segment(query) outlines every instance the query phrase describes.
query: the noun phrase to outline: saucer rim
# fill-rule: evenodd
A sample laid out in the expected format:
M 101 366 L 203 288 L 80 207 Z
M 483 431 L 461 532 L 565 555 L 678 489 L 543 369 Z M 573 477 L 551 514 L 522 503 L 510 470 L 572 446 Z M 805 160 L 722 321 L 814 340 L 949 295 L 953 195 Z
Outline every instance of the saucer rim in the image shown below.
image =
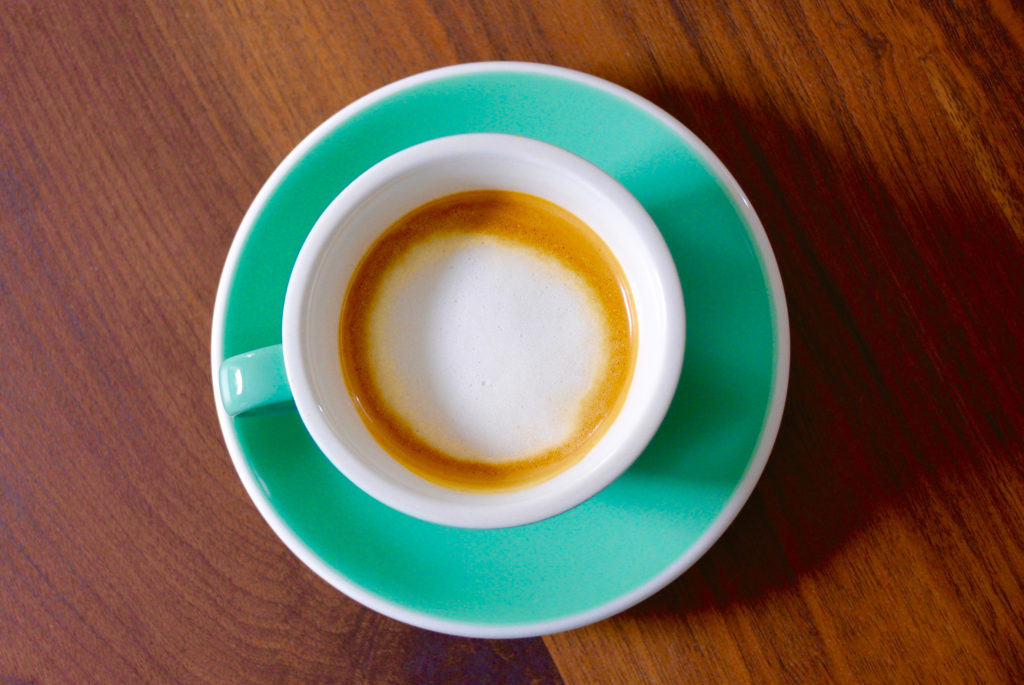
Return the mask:
M 622 612 L 658 592 L 697 562 L 723 534 L 748 500 L 764 470 L 778 434 L 787 395 L 791 356 L 788 311 L 778 265 L 764 228 L 745 193 L 719 158 L 690 130 L 664 110 L 630 90 L 599 77 L 563 67 L 525 62 L 475 62 L 432 69 L 392 82 L 357 99 L 317 126 L 282 160 L 261 187 L 243 217 L 230 246 L 219 282 L 213 311 L 211 337 L 211 363 L 215 402 L 221 431 L 236 470 L 249 497 L 272 530 L 303 563 L 338 590 L 367 607 L 407 624 L 452 635 L 482 638 L 511 638 L 532 637 L 560 632 L 587 625 Z M 232 420 L 225 411 L 216 383 L 222 359 L 228 294 L 256 220 L 281 183 L 319 142 L 356 114 L 401 91 L 430 82 L 481 72 L 507 72 L 542 74 L 594 87 L 629 103 L 660 121 L 684 141 L 709 169 L 733 203 L 755 245 L 771 297 L 776 349 L 771 401 L 754 450 L 746 468 L 723 507 L 703 533 L 666 568 L 632 590 L 588 610 L 555 619 L 516 623 L 483 623 L 448 619 L 411 609 L 366 590 L 324 562 L 283 520 L 250 470 Z

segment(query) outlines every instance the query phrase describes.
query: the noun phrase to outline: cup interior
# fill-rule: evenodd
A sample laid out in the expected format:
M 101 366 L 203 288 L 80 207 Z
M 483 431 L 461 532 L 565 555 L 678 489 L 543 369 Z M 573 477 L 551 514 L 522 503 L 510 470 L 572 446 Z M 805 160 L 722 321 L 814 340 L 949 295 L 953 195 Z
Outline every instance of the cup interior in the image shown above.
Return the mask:
M 287 290 L 282 336 L 287 372 L 299 412 L 316 443 L 335 466 L 368 494 L 400 511 L 436 523 L 464 527 L 502 527 L 528 523 L 560 513 L 592 496 L 624 471 L 647 445 L 665 414 L 679 378 L 685 333 L 682 295 L 674 265 L 661 234 L 639 203 L 614 179 L 576 155 L 541 141 L 503 134 L 464 134 L 421 143 L 383 160 L 352 182 L 328 207 L 313 228 L 298 256 Z M 633 293 L 637 330 L 637 362 L 621 412 L 596 446 L 578 463 L 553 478 L 528 489 L 510 492 L 479 493 L 451 490 L 426 481 L 391 458 L 366 429 L 346 389 L 339 359 L 338 323 L 347 286 L 363 256 L 384 230 L 410 211 L 434 199 L 457 192 L 489 189 L 511 190 L 542 197 L 576 215 L 602 238 L 620 262 Z

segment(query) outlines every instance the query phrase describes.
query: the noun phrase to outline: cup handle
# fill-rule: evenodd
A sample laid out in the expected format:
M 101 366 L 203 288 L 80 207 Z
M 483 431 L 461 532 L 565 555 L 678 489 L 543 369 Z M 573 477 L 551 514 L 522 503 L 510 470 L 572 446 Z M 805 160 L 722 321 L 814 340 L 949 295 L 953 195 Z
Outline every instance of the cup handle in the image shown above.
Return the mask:
M 278 344 L 258 349 L 231 357 L 222 362 L 219 372 L 219 383 L 224 409 L 231 416 L 255 416 L 279 413 L 294 409 L 293 397 L 286 374 L 282 346 Z

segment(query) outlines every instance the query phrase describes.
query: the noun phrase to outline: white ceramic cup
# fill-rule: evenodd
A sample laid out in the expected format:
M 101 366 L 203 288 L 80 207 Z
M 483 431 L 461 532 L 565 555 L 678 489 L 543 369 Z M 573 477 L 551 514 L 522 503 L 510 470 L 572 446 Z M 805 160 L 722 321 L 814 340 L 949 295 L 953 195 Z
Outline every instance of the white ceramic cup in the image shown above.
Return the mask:
M 434 523 L 467 528 L 496 528 L 531 523 L 566 511 L 593 496 L 625 471 L 643 451 L 665 416 L 681 372 L 685 331 L 683 300 L 678 275 L 664 239 L 640 203 L 619 182 L 579 156 L 544 142 L 512 135 L 480 133 L 439 138 L 407 148 L 377 163 L 346 187 L 320 216 L 301 249 L 289 280 L 284 306 L 282 336 L 284 374 L 248 381 L 248 388 L 262 384 L 272 386 L 263 396 L 280 398 L 289 389 L 304 424 L 321 450 L 346 477 L 374 498 L 402 512 Z M 437 198 L 465 190 L 506 189 L 542 197 L 577 216 L 604 241 L 620 262 L 632 292 L 636 318 L 637 351 L 635 368 L 621 411 L 599 441 L 576 465 L 534 486 L 510 492 L 466 492 L 449 489 L 426 480 L 401 465 L 376 442 L 361 419 L 346 388 L 340 362 L 338 327 L 345 292 L 358 264 L 380 234 L 408 212 Z M 227 359 L 221 369 L 222 394 L 230 414 L 253 408 L 239 404 L 245 367 Z

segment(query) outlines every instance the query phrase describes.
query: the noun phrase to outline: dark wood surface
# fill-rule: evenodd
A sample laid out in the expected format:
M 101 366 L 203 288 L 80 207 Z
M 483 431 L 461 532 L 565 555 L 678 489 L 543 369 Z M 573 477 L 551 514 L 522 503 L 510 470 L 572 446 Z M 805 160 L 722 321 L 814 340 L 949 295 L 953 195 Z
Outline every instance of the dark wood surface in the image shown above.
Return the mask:
M 0 682 L 666 682 L 1021 682 L 1024 678 L 1024 448 L 1022 341 L 1024 337 L 1024 7 L 1012 0 L 965 2 L 620 2 L 379 1 L 270 3 L 72 2 L 1 0 L 0 16 Z M 667 589 L 620 616 L 568 633 L 515 642 L 452 638 L 409 627 L 360 607 L 308 571 L 271 532 L 243 491 L 217 429 L 208 365 L 211 312 L 220 270 L 237 225 L 260 185 L 289 150 L 328 115 L 374 88 L 428 68 L 493 58 L 538 61 L 581 69 L 631 88 L 665 108 L 702 137 L 734 173 L 761 215 L 780 264 L 792 318 L 793 368 L 786 416 L 767 472 L 738 520 L 704 559 Z

